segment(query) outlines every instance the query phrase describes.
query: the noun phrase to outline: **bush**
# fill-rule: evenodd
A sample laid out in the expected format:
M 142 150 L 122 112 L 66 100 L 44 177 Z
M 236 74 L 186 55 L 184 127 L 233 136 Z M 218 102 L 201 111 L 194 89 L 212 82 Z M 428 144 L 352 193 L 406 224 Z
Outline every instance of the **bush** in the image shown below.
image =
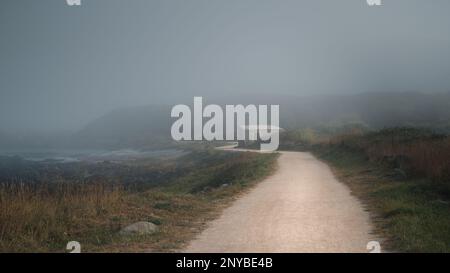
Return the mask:
M 346 135 L 337 137 L 332 140 L 332 144 L 338 144 L 351 149 L 362 151 L 369 160 L 382 162 L 390 164 L 391 167 L 400 169 L 410 176 L 426 177 L 441 183 L 450 183 L 450 136 L 436 134 L 431 131 L 427 130 L 411 128 L 391 128 L 363 135 Z

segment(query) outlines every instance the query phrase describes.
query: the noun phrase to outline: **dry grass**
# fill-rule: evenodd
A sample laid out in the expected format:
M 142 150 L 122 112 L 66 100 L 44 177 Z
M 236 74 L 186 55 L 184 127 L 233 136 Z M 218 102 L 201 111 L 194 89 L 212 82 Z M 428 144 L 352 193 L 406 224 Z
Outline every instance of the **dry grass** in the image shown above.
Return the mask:
M 54 185 L 46 184 L 35 185 L 19 184 L 0 184 L 0 250 L 32 251 L 56 248 L 59 244 L 77 236 L 78 231 L 84 231 L 91 225 L 95 225 L 95 222 L 104 222 L 104 217 L 118 211 L 123 204 L 124 192 L 120 186 L 108 185 L 103 183 L 89 184 L 81 184 L 62 183 Z M 79 221 L 83 219 L 87 221 Z
M 435 180 L 444 180 L 450 178 L 450 138 L 448 137 L 444 139 L 430 140 L 419 140 L 408 143 L 381 143 L 373 145 L 367 148 L 367 154 L 373 161 L 381 158 L 392 157 L 396 158 L 403 157 L 411 170 L 414 174 L 429 177 Z
M 370 161 L 385 162 L 389 163 L 394 167 L 404 172 L 406 176 L 415 177 L 425 177 L 437 182 L 450 183 L 450 137 L 448 136 L 434 134 L 425 130 L 406 128 L 393 128 L 365 135 L 355 135 L 349 134 L 335 138 L 332 143 L 363 151 Z

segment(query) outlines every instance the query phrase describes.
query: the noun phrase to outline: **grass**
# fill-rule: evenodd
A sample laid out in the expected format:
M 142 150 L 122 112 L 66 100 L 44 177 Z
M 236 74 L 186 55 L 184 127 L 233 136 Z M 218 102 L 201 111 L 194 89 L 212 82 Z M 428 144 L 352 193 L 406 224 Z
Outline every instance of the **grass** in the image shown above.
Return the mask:
M 331 165 L 338 178 L 349 186 L 353 194 L 365 203 L 372 216 L 378 234 L 387 239 L 382 247 L 391 251 L 410 252 L 450 252 L 450 213 L 449 182 L 447 172 L 450 162 L 450 153 L 447 148 L 448 138 L 444 136 L 437 136 L 428 132 L 413 129 L 397 128 L 367 134 L 351 135 L 332 139 L 328 142 L 309 147 L 317 156 Z M 435 162 L 435 165 L 428 162 Z
M 145 162 L 140 164 L 137 181 L 122 183 L 109 173 L 104 180 L 96 176 L 96 181 L 91 177 L 85 181 L 73 181 L 67 180 L 32 183 L 10 183 L 4 182 L 0 184 L 0 252 L 64 252 L 67 242 L 74 240 L 80 242 L 83 252 L 124 252 L 147 251 L 169 252 L 180 248 L 206 226 L 205 222 L 214 218 L 235 197 L 269 174 L 273 170 L 276 154 L 230 153 L 217 151 L 206 150 L 194 152 L 178 159 L 174 162 L 161 164 L 160 175 L 155 175 L 155 166 L 147 167 Z M 124 237 L 119 234 L 120 228 L 138 221 L 149 221 L 159 226 L 159 231 L 151 235 Z M 147 168 L 153 181 L 145 181 Z

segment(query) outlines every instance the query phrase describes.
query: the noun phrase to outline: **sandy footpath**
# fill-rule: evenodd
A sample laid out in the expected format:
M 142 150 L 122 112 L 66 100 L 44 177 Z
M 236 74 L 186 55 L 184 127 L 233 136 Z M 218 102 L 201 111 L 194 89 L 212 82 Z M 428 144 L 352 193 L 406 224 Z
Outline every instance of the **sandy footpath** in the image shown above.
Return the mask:
M 299 152 L 281 152 L 278 162 L 279 166 L 277 171 L 238 199 L 229 207 L 225 209 L 219 218 L 209 223 L 208 227 L 191 242 L 184 251 L 189 252 L 369 252 L 366 248 L 367 243 L 375 238 L 371 233 L 371 225 L 368 213 L 363 208 L 359 201 L 351 195 L 349 189 L 335 178 L 327 165 L 319 161 L 309 153 Z

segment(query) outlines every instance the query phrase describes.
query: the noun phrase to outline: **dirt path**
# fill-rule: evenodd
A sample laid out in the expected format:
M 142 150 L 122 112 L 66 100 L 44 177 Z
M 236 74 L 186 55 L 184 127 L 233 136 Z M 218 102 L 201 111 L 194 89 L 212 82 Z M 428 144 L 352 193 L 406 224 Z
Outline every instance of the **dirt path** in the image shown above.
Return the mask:
M 365 247 L 369 241 L 373 240 L 374 236 L 370 234 L 371 228 L 369 216 L 355 197 L 351 196 L 348 188 L 335 179 L 328 166 L 314 158 L 310 153 L 296 152 L 281 152 L 278 162 L 279 166 L 278 170 L 236 201 L 222 213 L 220 217 L 209 224 L 208 228 L 189 244 L 185 251 L 190 252 L 368 252 Z

